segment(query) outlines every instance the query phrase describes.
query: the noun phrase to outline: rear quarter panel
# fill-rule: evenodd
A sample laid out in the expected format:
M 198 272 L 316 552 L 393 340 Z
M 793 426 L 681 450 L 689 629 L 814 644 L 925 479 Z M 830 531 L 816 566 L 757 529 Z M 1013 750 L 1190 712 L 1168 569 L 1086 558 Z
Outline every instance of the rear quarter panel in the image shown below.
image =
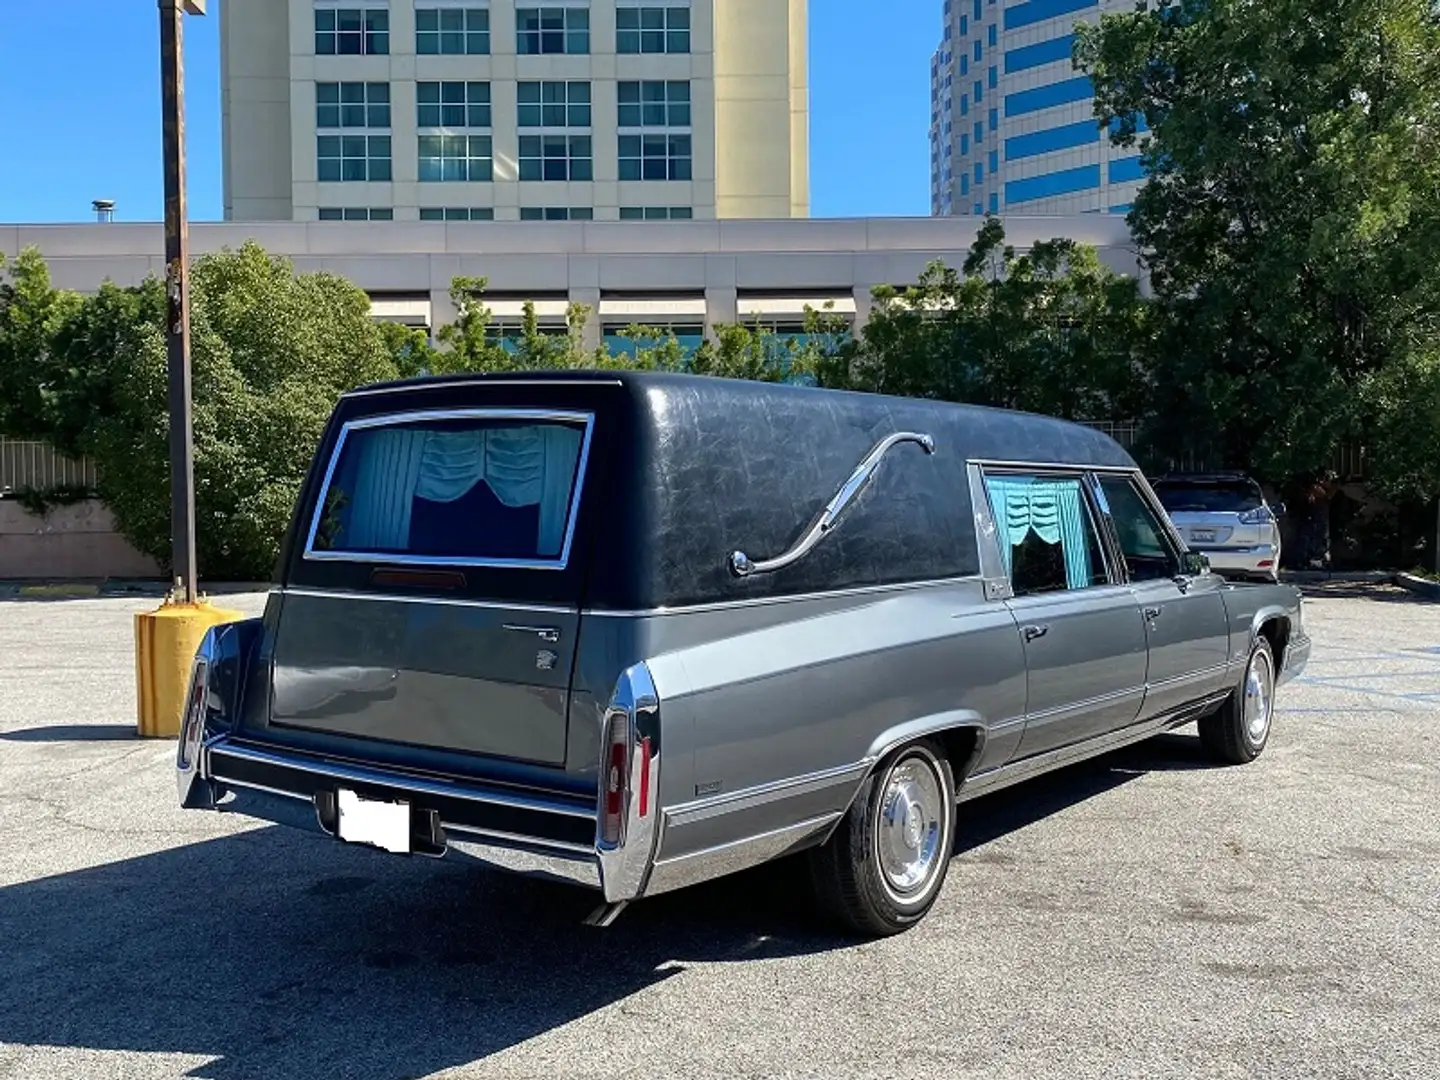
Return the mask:
M 1276 657 L 1278 667 L 1284 664 L 1283 650 L 1295 634 L 1303 635 L 1300 591 L 1291 584 L 1229 584 L 1222 592 L 1229 622 L 1230 664 L 1233 670 L 1246 662 L 1251 648 L 1262 627 L 1271 620 L 1279 620 L 1282 627 L 1282 654 Z
M 803 600 L 654 617 L 639 629 L 657 681 L 680 691 L 672 698 L 661 687 L 663 744 L 662 801 L 669 816 L 662 848 L 665 858 L 684 854 L 845 809 L 874 757 L 889 742 L 927 729 L 972 724 L 985 728 L 985 764 L 999 764 L 1015 749 L 1025 704 L 1025 664 L 1013 617 L 1003 605 L 985 602 L 978 580 L 877 592 L 860 596 Z

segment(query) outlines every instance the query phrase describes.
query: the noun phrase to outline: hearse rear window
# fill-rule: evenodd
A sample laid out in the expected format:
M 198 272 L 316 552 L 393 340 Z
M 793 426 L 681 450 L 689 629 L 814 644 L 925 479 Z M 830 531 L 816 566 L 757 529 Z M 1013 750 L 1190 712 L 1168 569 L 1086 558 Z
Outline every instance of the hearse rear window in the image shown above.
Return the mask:
M 588 414 L 502 410 L 469 410 L 370 418 L 345 424 L 331 461 L 306 548 L 306 558 L 456 565 L 486 565 L 561 568 L 568 562 L 593 420 Z

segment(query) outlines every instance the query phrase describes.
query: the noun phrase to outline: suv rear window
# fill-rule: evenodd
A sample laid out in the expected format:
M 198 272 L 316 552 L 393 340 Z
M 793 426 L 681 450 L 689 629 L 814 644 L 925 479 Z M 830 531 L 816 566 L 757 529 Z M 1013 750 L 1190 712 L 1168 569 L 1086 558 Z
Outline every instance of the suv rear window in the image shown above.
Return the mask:
M 516 410 L 469 410 L 463 412 L 385 416 L 350 422 L 342 429 L 310 529 L 306 558 L 460 565 L 563 567 L 568 560 L 592 425 L 590 415 Z
M 1262 505 L 1262 493 L 1256 483 L 1243 481 L 1161 481 L 1152 486 L 1167 512 L 1242 512 L 1255 509 Z

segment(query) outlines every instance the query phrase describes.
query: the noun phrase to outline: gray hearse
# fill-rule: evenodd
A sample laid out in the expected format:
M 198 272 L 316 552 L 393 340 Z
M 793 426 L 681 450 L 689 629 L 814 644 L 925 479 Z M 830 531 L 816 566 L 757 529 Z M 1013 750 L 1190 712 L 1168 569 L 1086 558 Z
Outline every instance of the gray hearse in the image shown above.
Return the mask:
M 339 402 L 303 487 L 263 617 L 214 629 L 197 654 L 177 758 L 181 804 L 293 824 L 401 854 L 462 857 L 593 886 L 601 897 L 592 921 L 604 926 L 629 902 L 803 851 L 823 905 L 861 934 L 894 934 L 919 920 L 936 900 L 951 856 L 959 802 L 1192 721 L 1218 759 L 1241 764 L 1261 754 L 1271 731 L 1276 687 L 1302 669 L 1310 652 L 1298 591 L 1285 585 L 1227 585 L 1185 547 L 1133 460 L 1106 435 L 1051 418 L 935 402 L 653 373 L 568 372 L 533 375 L 434 377 L 357 389 Z

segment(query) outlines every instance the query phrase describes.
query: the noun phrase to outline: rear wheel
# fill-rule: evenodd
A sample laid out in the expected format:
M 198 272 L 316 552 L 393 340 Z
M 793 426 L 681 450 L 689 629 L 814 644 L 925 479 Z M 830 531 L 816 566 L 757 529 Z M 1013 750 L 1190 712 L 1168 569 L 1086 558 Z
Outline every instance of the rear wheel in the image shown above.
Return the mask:
M 1254 760 L 1265 748 L 1270 733 L 1275 693 L 1275 662 L 1273 650 L 1267 639 L 1261 635 L 1253 645 L 1242 679 L 1235 691 L 1216 712 L 1200 719 L 1197 725 L 1203 745 L 1212 756 L 1225 763 L 1244 764 Z
M 820 904 L 849 929 L 871 936 L 894 935 L 919 921 L 931 908 L 942 887 L 950 859 L 956 814 L 954 776 L 942 748 L 930 740 L 922 740 L 893 751 L 867 779 L 828 843 L 811 852 L 811 872 Z

